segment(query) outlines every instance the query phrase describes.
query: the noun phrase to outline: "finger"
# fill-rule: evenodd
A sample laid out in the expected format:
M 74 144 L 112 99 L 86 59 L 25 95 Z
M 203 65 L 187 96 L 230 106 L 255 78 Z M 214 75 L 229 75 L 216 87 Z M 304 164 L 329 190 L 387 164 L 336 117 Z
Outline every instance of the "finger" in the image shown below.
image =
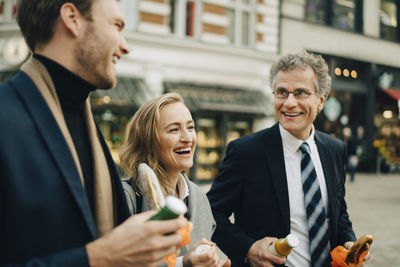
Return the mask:
M 163 258 L 157 261 L 144 261 L 140 264 L 134 264 L 134 266 L 138 266 L 153 267 L 157 267 L 161 266 L 165 264 L 165 259 Z M 130 267 L 133 265 L 130 265 L 126 267 Z
M 216 267 L 219 266 L 219 257 L 215 249 L 215 247 L 212 247 L 211 251 L 210 254 L 211 252 L 211 257 L 210 261 L 209 261 L 211 265 Z
M 219 262 L 219 257 L 216 252 L 217 251 L 215 251 L 212 256 L 212 262 L 211 264 L 216 267 L 220 264 L 218 264 Z
M 217 266 L 218 262 L 218 256 L 215 250 L 213 248 L 208 251 L 204 253 L 200 254 L 192 254 L 191 259 L 192 257 L 192 262 L 196 263 L 196 267 L 197 265 L 206 266 Z
M 354 242 L 350 241 L 346 242 L 345 242 L 343 246 L 345 248 L 348 250 L 351 249 L 354 244 Z
M 268 252 L 261 255 L 261 258 L 266 261 L 271 262 L 278 265 L 281 265 L 286 263 L 286 257 L 276 256 L 278 255 L 272 254 L 268 249 Z
M 274 256 L 276 257 L 271 258 L 271 260 L 274 264 L 281 265 L 286 264 L 286 257 L 280 257 Z
M 150 262 L 146 260 L 140 261 L 135 260 L 130 262 L 126 262 L 123 264 L 121 264 L 118 266 L 123 267 L 137 266 L 150 267 L 158 267 L 162 265 L 166 261 L 163 259 L 158 260 L 160 261 L 150 261 Z
M 364 256 L 363 262 L 366 262 L 370 260 L 371 259 L 371 255 L 369 251 L 365 257 Z
M 162 259 L 162 260 L 155 262 L 149 263 L 148 267 L 158 267 L 164 264 L 165 263 L 165 259 Z
M 188 224 L 189 222 L 189 227 L 190 231 L 192 231 L 194 227 L 193 223 L 189 221 Z M 183 215 L 182 214 L 182 216 L 183 216 Z
M 269 246 L 273 244 L 276 241 L 272 241 L 272 242 L 270 245 L 268 242 L 268 246 L 265 246 L 265 242 L 264 244 L 262 248 L 263 248 L 261 256 L 261 258 L 269 262 L 276 264 L 285 264 L 286 262 L 286 257 L 279 256 L 275 254 L 270 251 Z M 277 240 L 276 237 L 275 240 Z
M 275 242 L 277 239 L 276 237 L 266 237 L 260 240 L 262 240 L 262 244 L 263 242 L 265 246 L 266 243 L 268 246 Z
M 216 245 L 215 243 L 204 238 L 203 238 L 195 245 L 197 246 L 201 244 L 206 244 L 211 246 L 215 246 Z
M 226 263 L 223 263 L 222 267 L 230 267 L 231 266 L 231 262 L 230 259 L 228 259 L 224 262 Z
M 218 257 L 217 255 L 209 258 L 205 261 L 198 261 L 198 265 L 197 263 L 196 266 L 213 267 L 218 267 Z
M 181 238 L 179 234 L 175 233 L 174 234 L 164 235 L 156 235 L 144 241 L 144 245 L 145 249 L 151 250 L 152 249 L 169 248 L 170 246 L 175 252 L 181 241 Z
M 154 231 L 160 234 L 168 234 L 174 232 L 175 232 L 179 229 L 185 227 L 187 220 L 183 218 L 176 218 L 178 219 L 166 220 L 160 220 L 148 221 L 147 224 L 148 224 L 150 228 L 154 229 Z
M 128 220 L 130 220 L 138 222 L 143 222 L 148 221 L 151 217 L 151 216 L 155 215 L 157 211 L 153 210 L 149 210 L 151 211 L 148 211 L 137 214 L 130 216 Z
M 208 252 L 200 254 L 195 254 L 194 253 L 193 258 L 196 262 L 201 263 L 207 262 L 214 257 Z
M 175 253 L 175 248 L 171 247 L 166 247 L 168 248 L 159 248 L 155 250 L 149 250 L 141 251 L 131 255 L 130 256 L 134 261 L 135 262 L 156 263 L 161 262 L 161 265 L 163 262 L 165 257 L 174 253 Z
M 141 260 L 142 256 L 146 259 L 150 257 L 155 260 L 166 256 L 176 252 L 176 247 L 179 243 L 180 237 L 176 234 L 172 235 L 165 236 L 161 235 L 154 236 L 144 239 L 140 242 L 134 244 L 126 249 L 129 250 L 126 254 L 133 257 L 137 257 L 139 254 Z

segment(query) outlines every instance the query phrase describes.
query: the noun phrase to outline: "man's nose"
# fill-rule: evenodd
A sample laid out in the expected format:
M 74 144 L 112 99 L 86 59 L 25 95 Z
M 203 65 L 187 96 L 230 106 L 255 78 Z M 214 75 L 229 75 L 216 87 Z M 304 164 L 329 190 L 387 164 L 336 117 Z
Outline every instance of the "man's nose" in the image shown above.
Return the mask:
M 284 103 L 286 105 L 297 105 L 297 99 L 295 97 L 293 92 L 290 92 Z
M 129 49 L 128 44 L 124 36 L 122 34 L 122 41 L 120 47 L 120 51 L 121 49 L 122 54 L 128 54 L 130 52 Z

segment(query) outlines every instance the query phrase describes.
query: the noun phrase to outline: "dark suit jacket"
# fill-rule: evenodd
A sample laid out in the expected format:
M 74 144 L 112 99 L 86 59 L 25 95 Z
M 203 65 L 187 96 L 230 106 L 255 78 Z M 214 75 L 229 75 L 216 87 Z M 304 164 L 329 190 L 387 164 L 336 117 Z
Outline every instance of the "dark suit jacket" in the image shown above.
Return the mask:
M 88 266 L 85 244 L 97 238 L 98 234 L 93 216 L 75 164 L 66 142 L 53 116 L 43 98 L 31 80 L 25 73 L 20 71 L 14 78 L 0 87 L 0 124 L 2 128 L 0 132 L 0 265 L 15 266 L 19 265 L 30 266 Z M 111 173 L 117 218 L 114 219 L 118 225 L 129 216 L 125 198 L 119 177 L 105 142 L 101 141 Z
M 245 266 L 244 261 L 249 249 L 254 242 L 267 236 L 280 238 L 290 233 L 290 215 L 287 183 L 282 143 L 278 123 L 272 127 L 233 141 L 228 146 L 226 155 L 218 176 L 215 180 L 208 194 L 209 199 L 217 226 L 212 239 L 227 255 L 233 262 L 234 266 Z M 323 168 L 329 197 L 329 212 L 330 222 L 329 227 L 331 248 L 348 241 L 355 241 L 355 236 L 348 215 L 344 197 L 345 193 L 345 148 L 342 142 L 318 131 L 314 134 Z M 235 222 L 234 225 L 228 220 L 233 211 Z

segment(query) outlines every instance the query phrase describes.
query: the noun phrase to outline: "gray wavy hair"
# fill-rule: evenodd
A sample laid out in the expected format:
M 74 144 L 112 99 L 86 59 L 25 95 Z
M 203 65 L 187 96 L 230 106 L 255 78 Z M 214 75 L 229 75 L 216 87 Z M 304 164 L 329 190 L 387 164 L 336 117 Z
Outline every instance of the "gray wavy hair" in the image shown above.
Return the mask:
M 277 75 L 279 71 L 287 71 L 295 69 L 304 69 L 310 66 L 314 70 L 316 77 L 314 83 L 316 87 L 316 91 L 317 95 L 327 97 L 331 89 L 331 78 L 329 74 L 329 69 L 326 61 L 322 57 L 321 55 L 310 53 L 305 51 L 293 54 L 289 54 L 283 57 L 271 67 L 270 72 L 270 85 L 273 90 L 275 89 Z

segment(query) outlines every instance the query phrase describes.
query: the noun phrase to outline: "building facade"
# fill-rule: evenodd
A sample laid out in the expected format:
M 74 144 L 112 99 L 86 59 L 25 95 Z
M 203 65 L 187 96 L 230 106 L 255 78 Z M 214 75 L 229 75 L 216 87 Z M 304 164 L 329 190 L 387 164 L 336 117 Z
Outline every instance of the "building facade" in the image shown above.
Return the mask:
M 305 50 L 321 54 L 327 59 L 333 80 L 332 91 L 316 123 L 316 127 L 342 139 L 342 128 L 351 128 L 354 137 L 359 142 L 360 170 L 364 171 L 385 170 L 398 171 L 400 160 L 400 118 L 399 114 L 400 104 L 400 28 L 399 24 L 400 16 L 400 2 L 393 0 L 293 0 L 283 0 L 282 5 L 280 41 L 282 54 L 301 50 Z
M 271 94 L 268 83 L 270 65 L 276 60 L 279 49 L 279 24 L 280 4 L 279 0 L 119 0 L 120 4 L 125 16 L 126 26 L 124 33 L 131 51 L 129 55 L 123 57 L 117 66 L 118 84 L 115 90 L 98 90 L 91 95 L 93 112 L 118 163 L 118 149 L 124 139 L 125 127 L 131 116 L 144 101 L 166 92 L 177 92 L 181 94 L 192 113 L 196 123 L 198 135 L 198 146 L 195 157 L 195 164 L 191 171 L 191 177 L 198 181 L 209 181 L 217 174 L 227 143 L 234 139 L 264 127 L 274 122 Z M 0 45 L 4 48 L 10 39 L 21 39 L 15 20 L 17 10 L 15 0 L 1 0 Z M 13 73 L 28 56 L 24 54 L 19 61 L 12 64 L 7 60 L 3 51 L 0 70 L 5 79 L 9 73 Z
M 316 127 L 342 139 L 342 128 L 351 128 L 355 138 L 359 141 L 360 171 L 398 170 L 400 161 L 400 127 L 399 123 L 400 95 L 400 3 L 394 0 L 173 0 L 119 0 L 126 19 L 125 35 L 132 52 L 117 64 L 118 86 L 113 90 L 97 90 L 91 97 L 93 111 L 118 163 L 118 150 L 125 137 L 125 126 L 138 107 L 147 100 L 166 92 L 178 92 L 183 96 L 195 120 L 198 133 L 198 145 L 191 177 L 198 181 L 209 181 L 216 175 L 227 144 L 233 139 L 271 125 L 275 122 L 271 90 L 268 85 L 270 66 L 280 55 L 305 50 L 321 54 L 327 59 L 333 79 L 333 89 L 323 111 L 317 118 Z M 0 0 L 0 81 L 6 81 L 28 57 L 30 53 L 21 36 L 15 20 L 17 12 L 17 0 Z

